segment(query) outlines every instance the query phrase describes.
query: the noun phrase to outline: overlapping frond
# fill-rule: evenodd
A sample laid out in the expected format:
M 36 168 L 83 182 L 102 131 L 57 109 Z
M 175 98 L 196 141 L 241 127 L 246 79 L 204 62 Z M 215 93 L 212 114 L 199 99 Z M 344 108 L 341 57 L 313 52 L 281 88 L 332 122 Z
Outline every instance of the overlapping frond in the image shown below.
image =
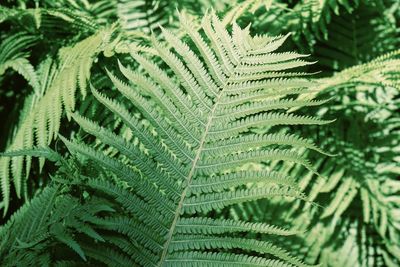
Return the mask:
M 379 0 L 367 1 L 308 0 L 292 2 L 284 1 L 269 1 L 247 0 L 242 1 L 227 12 L 225 19 L 226 23 L 231 23 L 237 19 L 246 23 L 252 22 L 252 26 L 260 32 L 265 32 L 276 35 L 288 32 L 292 32 L 292 39 L 295 45 L 308 53 L 314 54 L 321 64 L 318 69 L 326 68 L 330 71 L 339 71 L 347 67 L 367 61 L 385 52 L 396 49 L 398 45 L 398 33 L 396 29 L 397 17 L 396 12 L 398 5 L 397 1 L 383 1 Z
M 353 11 L 333 16 L 330 23 L 325 31 L 329 33 L 329 37 L 320 40 L 316 45 L 314 49 L 316 58 L 318 56 L 321 65 L 335 71 L 339 71 L 351 66 L 367 62 L 380 55 L 395 50 L 399 46 L 398 39 L 398 33 L 396 29 L 396 21 L 393 16 L 390 6 L 395 4 L 387 3 L 388 9 L 378 8 L 372 0 L 370 4 L 362 4 Z
M 86 85 L 90 75 L 90 70 L 93 63 L 99 53 L 105 50 L 110 43 L 113 30 L 108 28 L 100 31 L 71 47 L 65 47 L 60 52 L 59 62 L 44 61 L 37 72 L 34 73 L 42 83 L 36 88 L 33 100 L 30 104 L 25 116 L 22 116 L 12 142 L 8 145 L 7 150 L 17 150 L 25 148 L 30 148 L 34 146 L 46 146 L 57 136 L 60 126 L 60 122 L 64 111 L 69 118 L 75 108 L 76 96 L 76 91 L 78 87 L 83 98 L 86 96 Z M 1 183 L 2 181 L 2 200 L 4 203 L 4 213 L 8 208 L 10 190 L 11 178 L 18 197 L 26 195 L 25 182 L 30 170 L 31 159 L 28 155 L 27 157 L 2 158 L 0 159 L 2 170 Z M 24 161 L 26 165 L 25 174 L 23 169 Z M 41 159 L 41 167 L 45 160 Z
M 318 262 L 331 266 L 396 266 L 399 262 L 398 250 L 400 246 L 393 240 L 398 240 L 400 233 L 398 225 L 399 221 L 396 215 L 399 211 L 398 194 L 400 189 L 398 180 L 399 170 L 398 166 L 399 133 L 398 98 L 400 90 L 397 80 L 400 63 L 398 50 L 379 57 L 369 62 L 345 70 L 329 78 L 322 79 L 320 95 L 337 95 L 338 97 L 326 106 L 324 113 L 334 116 L 339 112 L 344 114 L 329 128 L 321 129 L 320 136 L 334 136 L 332 140 L 325 138 L 326 147 L 334 148 L 339 155 L 333 158 L 320 157 L 313 166 L 317 171 L 331 179 L 315 184 L 305 172 L 299 183 L 301 189 L 308 193 L 310 199 L 324 205 L 324 209 L 317 210 L 300 204 L 287 204 L 292 207 L 283 215 L 293 218 L 299 230 L 309 230 L 301 235 L 308 250 L 306 258 L 309 263 Z M 289 176 L 303 172 L 298 168 L 287 164 L 283 167 Z M 286 210 L 278 205 L 276 210 Z M 257 217 L 262 214 L 252 214 Z M 344 131 L 350 134 L 343 135 Z M 360 210 L 359 214 L 353 211 Z
M 7 224 L 0 228 L 0 236 L 2 241 L 0 244 L 1 266 L 10 266 L 21 265 L 25 266 L 40 265 L 70 266 L 74 262 L 74 267 L 92 261 L 110 266 L 125 266 L 134 264 L 134 260 L 119 251 L 119 245 L 129 242 L 130 231 L 136 230 L 134 222 L 130 222 L 126 217 L 117 217 L 113 208 L 113 203 L 104 198 L 86 192 L 84 199 L 74 196 L 74 191 L 64 185 L 53 185 L 47 187 L 37 196 L 31 202 L 27 202 L 21 209 L 14 214 Z M 107 246 L 103 245 L 114 238 L 119 241 L 110 242 Z M 119 229 L 123 229 L 122 234 L 118 237 Z M 56 251 L 65 251 L 62 253 L 53 253 Z M 135 257 L 135 253 L 130 253 L 131 257 Z M 110 230 L 115 232 L 109 234 Z M 26 223 L 27 219 L 31 223 Z

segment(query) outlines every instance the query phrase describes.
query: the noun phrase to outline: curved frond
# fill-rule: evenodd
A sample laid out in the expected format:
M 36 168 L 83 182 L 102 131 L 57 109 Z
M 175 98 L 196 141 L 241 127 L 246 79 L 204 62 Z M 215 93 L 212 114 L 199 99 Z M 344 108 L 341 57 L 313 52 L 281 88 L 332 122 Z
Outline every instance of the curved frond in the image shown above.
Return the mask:
M 65 112 L 69 118 L 75 108 L 76 96 L 76 91 L 79 86 L 81 96 L 86 97 L 86 83 L 90 76 L 90 70 L 95 57 L 103 50 L 110 41 L 112 29 L 104 29 L 71 47 L 65 47 L 60 51 L 60 55 L 59 63 L 55 71 L 50 61 L 46 61 L 40 69 L 41 73 L 38 76 L 43 79 L 40 85 L 34 87 L 35 91 L 35 98 L 33 104 L 29 108 L 29 113 L 20 121 L 15 133 L 12 143 L 7 148 L 8 151 L 24 149 L 29 149 L 35 146 L 42 147 L 49 145 L 52 140 L 57 136 L 60 126 L 60 122 L 64 112 Z M 11 164 L 8 164 L 9 160 L 5 158 L 0 158 L 3 167 L 9 165 L 7 173 L 11 171 L 14 185 L 18 197 L 26 196 L 26 192 L 22 185 L 29 174 L 30 168 L 31 158 L 28 156 L 24 157 L 15 157 L 11 160 Z M 9 201 L 9 186 L 4 186 L 2 190 L 4 205 L 4 212 L 7 212 Z M 7 176 L 1 176 L 2 183 L 6 183 Z M 40 168 L 44 163 L 44 158 L 40 158 Z M 23 167 L 26 163 L 26 171 L 23 178 Z M 5 49 L 1 53 L 7 53 Z M 36 77 L 36 73 L 33 73 L 34 77 Z

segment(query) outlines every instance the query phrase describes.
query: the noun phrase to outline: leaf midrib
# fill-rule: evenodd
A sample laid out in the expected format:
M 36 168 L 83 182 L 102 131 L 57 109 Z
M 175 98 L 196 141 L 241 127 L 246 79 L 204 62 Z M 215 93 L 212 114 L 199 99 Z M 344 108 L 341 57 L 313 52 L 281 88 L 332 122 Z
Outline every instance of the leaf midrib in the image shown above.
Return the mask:
M 218 105 L 219 100 L 223 93 L 223 88 L 217 98 L 211 111 L 209 117 L 208 115 L 207 123 L 205 128 L 204 133 L 200 141 L 200 144 L 195 157 L 187 179 L 187 185 L 182 193 L 181 198 L 179 202 L 175 213 L 174 218 L 167 236 L 167 240 L 164 245 L 164 249 L 158 266 L 162 266 L 163 262 L 164 262 L 175 230 L 180 213 L 182 209 L 184 200 L 185 200 L 187 192 L 190 186 L 199 160 L 208 134 L 208 132 L 211 126 L 215 111 Z
M 206 126 L 203 134 L 200 141 L 199 146 L 190 171 L 188 175 L 187 181 L 187 185 L 183 191 L 175 213 L 174 218 L 167 236 L 167 240 L 164 244 L 164 249 L 161 256 L 158 266 L 162 266 L 166 258 L 169 248 L 177 223 L 179 217 L 183 206 L 183 203 L 186 197 L 188 191 L 191 185 L 192 180 L 196 170 L 197 164 L 200 159 L 201 153 L 203 152 L 203 148 L 206 142 L 207 137 L 213 121 L 215 112 L 219 104 L 220 100 L 232 77 L 238 67 L 241 66 L 241 60 L 244 56 L 239 56 L 238 62 L 231 72 L 231 74 L 222 86 L 220 86 L 221 90 L 215 100 L 214 104 L 208 117 Z

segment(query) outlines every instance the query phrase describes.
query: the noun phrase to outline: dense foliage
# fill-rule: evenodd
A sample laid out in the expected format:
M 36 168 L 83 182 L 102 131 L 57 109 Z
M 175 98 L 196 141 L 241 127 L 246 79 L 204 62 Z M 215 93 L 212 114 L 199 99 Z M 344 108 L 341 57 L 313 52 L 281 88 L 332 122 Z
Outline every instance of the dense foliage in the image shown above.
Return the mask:
M 400 266 L 400 49 L 400 3 L 395 0 L 284 0 L 251 0 L 240 1 L 187 0 L 177 1 L 151 0 L 5 0 L 0 6 L 0 117 L 4 119 L 0 127 L 0 179 L 1 185 L 0 266 L 315 266 Z

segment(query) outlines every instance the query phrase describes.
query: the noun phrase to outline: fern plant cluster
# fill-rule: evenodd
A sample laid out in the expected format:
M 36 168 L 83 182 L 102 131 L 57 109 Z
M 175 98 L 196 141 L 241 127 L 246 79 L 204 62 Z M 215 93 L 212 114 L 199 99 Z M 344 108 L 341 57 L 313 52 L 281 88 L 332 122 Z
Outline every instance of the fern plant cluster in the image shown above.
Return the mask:
M 0 220 L 0 266 L 400 266 L 400 132 L 399 101 L 400 79 L 399 25 L 400 7 L 397 0 L 324 1 L 260 0 L 214 1 L 113 0 L 9 1 L 0 4 L 0 116 L 3 120 L 0 136 L 0 207 L 3 216 Z

